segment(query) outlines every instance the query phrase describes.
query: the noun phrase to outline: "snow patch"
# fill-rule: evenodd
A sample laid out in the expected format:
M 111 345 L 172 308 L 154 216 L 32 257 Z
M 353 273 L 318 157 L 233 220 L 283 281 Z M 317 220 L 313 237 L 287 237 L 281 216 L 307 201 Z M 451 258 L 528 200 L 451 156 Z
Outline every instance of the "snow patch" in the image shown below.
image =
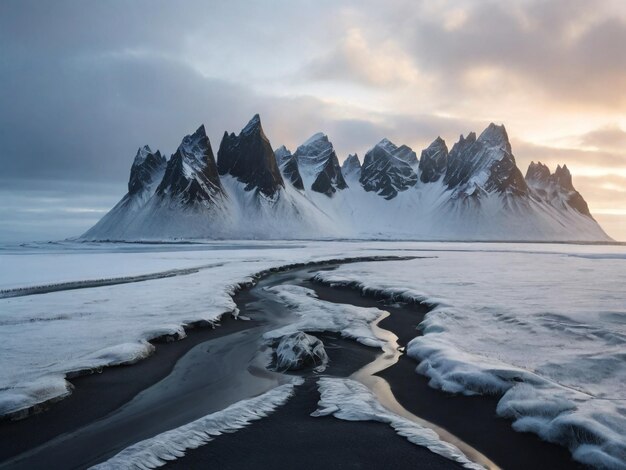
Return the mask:
M 279 386 L 257 397 L 238 402 L 221 411 L 207 415 L 190 423 L 163 433 L 132 445 L 128 447 L 107 461 L 90 468 L 102 470 L 125 468 L 150 469 L 161 467 L 169 461 L 175 460 L 184 456 L 187 450 L 197 448 L 208 443 L 221 434 L 235 432 L 262 418 L 267 416 L 277 408 L 285 404 L 294 392 L 294 387 L 304 382 L 302 378 L 294 378 L 292 383 Z
M 356 264 L 318 273 L 315 278 L 329 284 L 356 287 L 365 293 L 408 302 L 425 302 L 436 306 L 419 326 L 423 333 L 408 344 L 407 354 L 418 362 L 417 372 L 429 377 L 431 386 L 454 393 L 501 395 L 497 413 L 512 420 L 514 430 L 537 433 L 543 439 L 568 447 L 576 460 L 601 468 L 626 468 L 626 422 L 624 384 L 626 380 L 626 310 L 626 296 L 623 291 L 626 280 L 621 248 L 563 247 L 563 253 L 518 252 L 430 251 L 435 257 L 399 262 Z
M 349 421 L 376 421 L 388 424 L 401 436 L 405 437 L 411 443 L 428 448 L 432 452 L 459 463 L 468 469 L 483 469 L 484 467 L 471 461 L 457 448 L 451 444 L 441 440 L 436 432 L 398 415 L 388 410 L 382 406 L 368 388 L 360 383 L 350 379 L 328 377 L 319 379 L 318 386 L 321 395 L 317 410 L 310 415 L 316 417 L 332 415 L 337 418 Z
M 335 332 L 368 346 L 382 349 L 384 342 L 377 338 L 369 325 L 384 313 L 380 309 L 374 308 L 365 308 L 344 304 L 339 304 L 318 300 L 313 290 L 301 286 L 291 285 L 279 285 L 268 289 L 268 291 L 274 293 L 279 299 L 292 308 L 298 318 L 284 327 L 265 333 L 264 338 L 268 340 L 275 340 L 284 336 L 294 334 L 298 332 Z

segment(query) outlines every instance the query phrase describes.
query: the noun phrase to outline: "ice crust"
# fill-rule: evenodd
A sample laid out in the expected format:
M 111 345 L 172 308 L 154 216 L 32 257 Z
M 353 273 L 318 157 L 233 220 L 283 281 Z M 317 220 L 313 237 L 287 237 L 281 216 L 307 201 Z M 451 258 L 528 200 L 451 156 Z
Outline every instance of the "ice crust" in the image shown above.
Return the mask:
M 432 258 L 398 262 L 355 264 L 317 273 L 317 278 L 329 284 L 352 286 L 366 293 L 412 302 L 427 302 L 435 306 L 419 327 L 424 334 L 409 342 L 407 353 L 418 362 L 417 372 L 429 377 L 431 386 L 454 393 L 500 395 L 497 413 L 513 420 L 514 429 L 524 432 L 534 432 L 546 440 L 567 446 L 576 460 L 600 468 L 626 468 L 626 396 L 624 386 L 626 382 L 626 295 L 623 290 L 626 280 L 626 255 L 623 247 L 563 247 L 562 252 L 490 251 L 431 251 Z
M 413 444 L 425 447 L 431 451 L 446 458 L 453 460 L 470 469 L 483 469 L 484 467 L 471 461 L 455 446 L 440 439 L 436 432 L 396 414 L 383 407 L 368 388 L 359 382 L 350 379 L 325 377 L 318 380 L 318 386 L 320 393 L 320 399 L 317 410 L 311 414 L 315 417 L 332 415 L 337 418 L 349 421 L 376 421 L 385 423 L 392 427 L 397 434 L 404 437 Z
M 335 332 L 371 347 L 383 348 L 383 341 L 377 338 L 369 325 L 384 313 L 380 309 L 374 308 L 366 308 L 358 307 L 347 304 L 339 304 L 323 301 L 316 298 L 314 291 L 305 287 L 293 285 L 281 285 L 267 289 L 293 309 L 298 318 L 281 328 L 265 333 L 264 337 L 269 340 L 274 340 L 299 332 Z
M 238 402 L 220 411 L 207 415 L 192 422 L 131 445 L 110 459 L 91 468 L 95 470 L 110 470 L 123 468 L 150 469 L 161 467 L 169 461 L 175 460 L 184 456 L 187 450 L 197 448 L 208 443 L 221 434 L 235 432 L 245 427 L 255 421 L 267 416 L 277 408 L 286 403 L 293 394 L 295 386 L 300 384 L 304 381 L 299 378 L 294 378 L 293 383 L 282 385 L 256 397 Z

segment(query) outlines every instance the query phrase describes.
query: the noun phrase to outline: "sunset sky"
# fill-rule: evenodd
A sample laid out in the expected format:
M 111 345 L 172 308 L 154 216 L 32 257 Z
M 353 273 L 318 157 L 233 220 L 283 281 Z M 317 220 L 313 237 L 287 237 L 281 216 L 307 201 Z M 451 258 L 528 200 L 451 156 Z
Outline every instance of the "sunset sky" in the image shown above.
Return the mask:
M 461 134 L 482 130 L 490 121 L 506 124 L 517 162 L 524 174 L 531 160 L 540 160 L 552 168 L 565 162 L 574 175 L 574 184 L 587 201 L 594 216 L 612 237 L 626 241 L 626 2 L 618 0 L 470 1 L 457 0 L 335 1 L 61 1 L 55 2 L 6 0 L 0 4 L 0 236 L 6 240 L 54 239 L 80 234 L 102 216 L 123 194 L 136 148 L 145 144 L 170 155 L 183 137 L 204 122 L 215 151 L 225 130 L 238 132 L 252 115 L 259 112 L 273 147 L 284 144 L 293 149 L 318 130 L 328 134 L 341 160 L 354 151 L 361 155 L 383 137 L 409 145 L 418 153 L 440 134 L 451 147 Z

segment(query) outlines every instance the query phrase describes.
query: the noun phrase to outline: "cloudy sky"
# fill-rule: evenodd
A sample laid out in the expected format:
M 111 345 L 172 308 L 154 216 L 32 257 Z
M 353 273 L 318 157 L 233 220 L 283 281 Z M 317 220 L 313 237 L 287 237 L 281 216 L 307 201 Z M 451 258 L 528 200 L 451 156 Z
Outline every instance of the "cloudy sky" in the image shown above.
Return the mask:
M 2 0 L 0 10 L 0 240 L 52 239 L 81 234 L 124 194 L 129 168 L 137 148 L 146 143 L 170 155 L 183 137 L 204 122 L 215 149 L 224 130 L 239 131 L 254 113 L 260 112 L 266 132 L 274 147 L 285 144 L 292 149 L 320 129 L 329 135 L 342 160 L 350 151 L 362 153 L 383 137 L 412 146 L 418 153 L 440 134 L 451 147 L 461 133 L 482 130 L 490 121 L 506 124 L 516 158 L 523 172 L 531 160 L 540 160 L 552 167 L 565 162 L 572 171 L 575 185 L 590 204 L 592 212 L 612 237 L 626 241 L 626 2 L 620 0 L 410 0 L 224 1 L 94 0 L 58 1 Z

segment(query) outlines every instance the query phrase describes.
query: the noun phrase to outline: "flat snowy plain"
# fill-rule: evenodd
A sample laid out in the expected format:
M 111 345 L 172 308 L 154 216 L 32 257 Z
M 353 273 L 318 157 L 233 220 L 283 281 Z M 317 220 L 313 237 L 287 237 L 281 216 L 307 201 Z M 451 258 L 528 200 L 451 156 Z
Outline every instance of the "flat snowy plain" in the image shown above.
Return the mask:
M 10 413 L 71 393 L 65 377 L 69 372 L 135 361 L 149 355 L 154 347 L 147 340 L 166 334 L 183 337 L 184 325 L 201 320 L 213 322 L 236 309 L 230 293 L 256 273 L 274 267 L 305 262 L 365 256 L 419 256 L 415 260 L 356 263 L 317 273 L 321 281 L 432 303 L 435 307 L 421 326 L 424 334 L 409 344 L 408 354 L 420 363 L 416 371 L 430 377 L 432 387 L 459 393 L 494 393 L 502 395 L 497 412 L 512 419 L 516 430 L 535 432 L 545 439 L 569 446 L 576 459 L 597 466 L 626 469 L 626 246 L 588 245 L 396 242 L 209 242 L 201 244 L 109 244 L 67 243 L 0 248 L 0 301 L 0 414 Z M 50 285 L 55 292 L 13 297 L 27 287 L 33 292 L 50 290 Z

